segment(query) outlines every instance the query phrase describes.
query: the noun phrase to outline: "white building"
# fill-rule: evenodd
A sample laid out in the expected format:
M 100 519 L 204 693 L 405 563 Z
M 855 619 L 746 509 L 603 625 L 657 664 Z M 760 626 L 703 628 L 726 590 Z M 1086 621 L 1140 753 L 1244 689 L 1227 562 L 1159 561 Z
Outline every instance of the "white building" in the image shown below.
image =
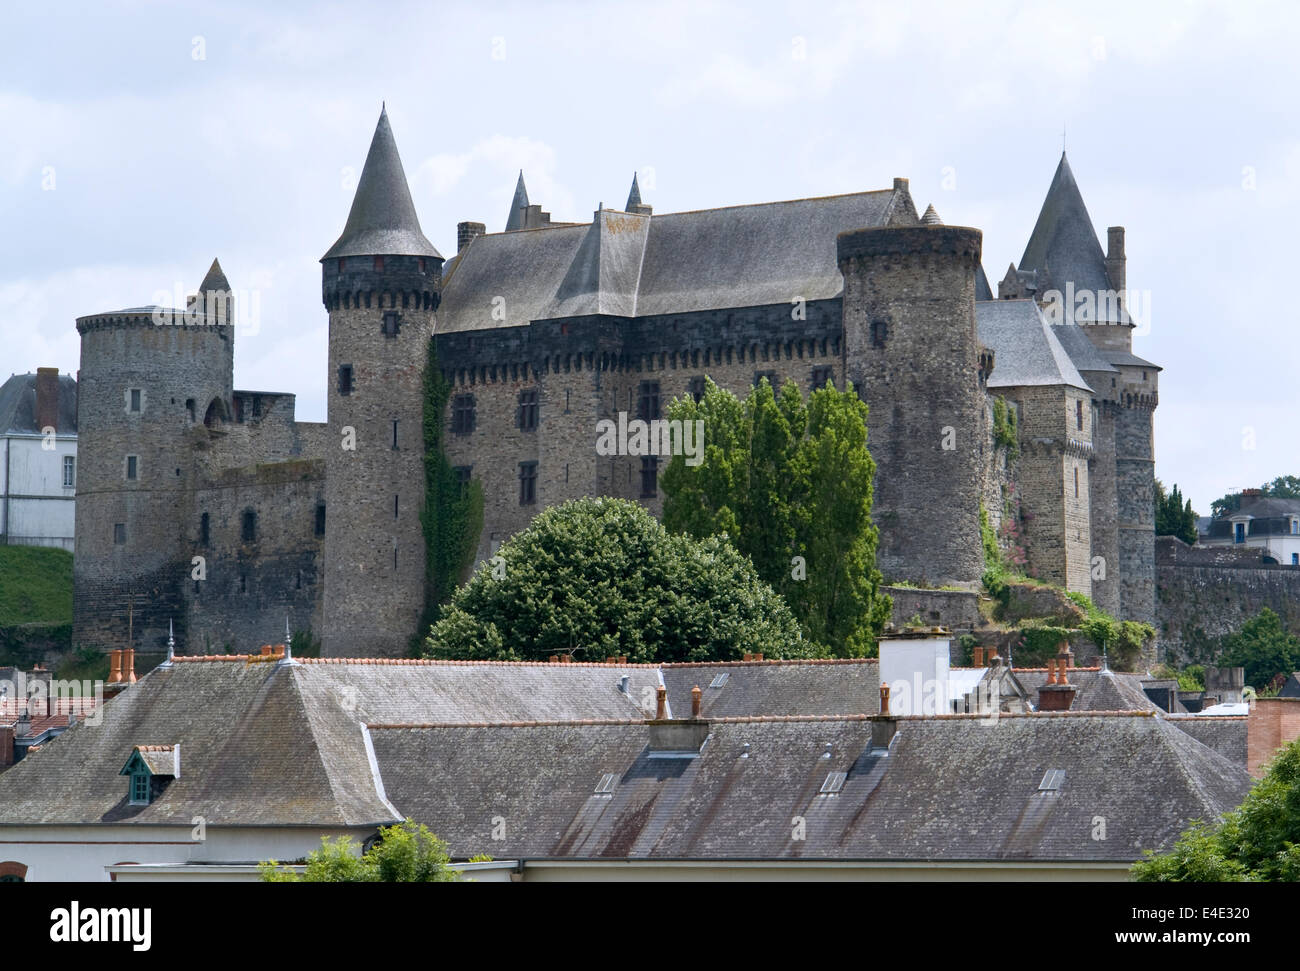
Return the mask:
M 57 368 L 39 368 L 36 373 L 12 375 L 0 388 L 0 544 L 54 546 L 73 551 L 77 442 L 77 383 L 73 375 L 60 375 Z
M 1213 519 L 1204 533 L 1198 538 L 1201 546 L 1242 546 L 1262 549 L 1264 556 L 1278 564 L 1300 566 L 1300 499 L 1270 498 L 1244 496 L 1238 511 Z

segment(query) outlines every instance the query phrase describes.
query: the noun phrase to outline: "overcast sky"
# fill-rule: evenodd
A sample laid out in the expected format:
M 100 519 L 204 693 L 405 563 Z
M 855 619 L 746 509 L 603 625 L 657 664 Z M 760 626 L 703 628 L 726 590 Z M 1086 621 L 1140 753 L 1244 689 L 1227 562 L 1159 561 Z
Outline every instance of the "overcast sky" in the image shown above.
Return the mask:
M 1021 255 L 1064 144 L 1103 246 L 1107 225 L 1127 227 L 1128 286 L 1150 295 L 1149 334 L 1135 339 L 1135 352 L 1163 366 L 1156 423 L 1157 476 L 1181 485 L 1201 514 L 1224 491 L 1300 471 L 1296 401 L 1300 370 L 1296 307 L 1290 299 L 1300 207 L 1299 7 L 1258 3 L 843 3 L 456 4 L 448 3 L 252 4 L 100 2 L 60 14 L 41 4 L 7 5 L 0 68 L 0 377 L 45 366 L 78 369 L 77 315 L 152 303 L 164 292 L 192 292 L 216 255 L 236 291 L 257 291 L 259 329 L 236 337 L 235 387 L 296 392 L 300 420 L 325 419 L 326 315 L 320 303 L 319 258 L 341 231 L 382 100 L 387 107 L 425 233 L 446 257 L 456 252 L 456 222 L 473 219 L 501 231 L 520 167 L 532 197 L 559 220 L 588 220 L 598 205 L 623 206 L 633 172 L 640 171 L 643 200 L 664 212 L 886 188 L 905 175 L 919 209 L 932 201 L 945 221 L 984 230 L 984 265 L 994 284 Z

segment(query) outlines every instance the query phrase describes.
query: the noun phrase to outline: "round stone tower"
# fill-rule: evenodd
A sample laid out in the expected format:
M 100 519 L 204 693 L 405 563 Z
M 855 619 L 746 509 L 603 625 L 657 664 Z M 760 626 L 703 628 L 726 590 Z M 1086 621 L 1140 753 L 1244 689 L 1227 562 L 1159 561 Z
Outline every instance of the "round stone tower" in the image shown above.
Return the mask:
M 980 260 L 982 235 L 975 229 L 937 224 L 863 229 L 838 236 L 838 262 L 843 277 L 844 371 L 868 406 L 868 444 L 877 467 L 872 515 L 880 530 L 877 563 L 887 579 L 973 586 L 983 573 L 979 520 L 983 407 L 975 316 L 975 279 Z
M 380 116 L 343 234 L 322 259 L 324 303 L 329 313 L 328 419 L 323 653 L 328 656 L 382 657 L 404 654 L 424 607 L 426 555 L 420 514 L 424 503 L 423 377 L 441 285 L 442 257 L 422 233 L 386 113 Z
M 188 447 L 192 429 L 203 420 L 218 427 L 229 413 L 232 388 L 234 328 L 228 297 L 229 286 L 216 261 L 187 310 L 147 307 L 85 316 L 76 321 L 82 345 L 78 392 L 79 438 L 75 522 L 74 587 L 74 642 L 81 646 L 165 651 L 169 622 L 174 620 L 184 638 L 183 585 L 189 577 L 189 557 L 182 545 L 192 473 Z

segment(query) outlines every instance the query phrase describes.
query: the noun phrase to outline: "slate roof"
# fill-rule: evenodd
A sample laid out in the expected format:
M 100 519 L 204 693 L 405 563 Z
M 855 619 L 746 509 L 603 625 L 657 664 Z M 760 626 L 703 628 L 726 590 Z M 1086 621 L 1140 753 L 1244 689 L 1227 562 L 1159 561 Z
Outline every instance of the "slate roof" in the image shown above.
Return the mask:
M 596 213 L 591 223 L 477 236 L 457 260 L 455 272 L 445 279 L 436 328 L 439 333 L 527 325 L 530 321 L 587 313 L 647 316 L 789 303 L 795 294 L 810 301 L 837 297 L 843 289 L 836 254 L 836 235 L 852 229 L 917 221 L 904 190 L 890 190 L 678 213 L 643 215 L 605 210 Z M 504 297 L 505 319 L 493 320 L 494 296 Z
M 1073 282 L 1076 290 L 1107 291 L 1111 286 L 1105 263 L 1105 256 L 1064 151 L 1018 267 L 1020 271 L 1037 271 L 1048 276 L 1053 287 L 1064 292 L 1067 281 Z
M 1068 674 L 1069 682 L 1078 689 L 1071 705 L 1071 711 L 1163 711 L 1143 692 L 1139 675 L 1121 673 L 1093 668 L 1071 668 Z M 1030 701 L 1036 705 L 1039 688 L 1046 683 L 1047 672 L 1045 668 L 1014 668 L 1013 672 L 1029 694 Z
M 212 292 L 229 292 L 231 287 L 218 261 L 215 257 L 210 267 L 199 287 L 199 294 L 205 294 Z
M 1055 385 L 1071 386 L 1087 391 L 1091 390 L 1048 322 L 1033 299 L 981 301 L 975 304 L 978 337 L 981 343 L 995 352 L 995 366 L 988 383 L 989 388 Z
M 1247 736 L 1248 730 L 1247 717 L 1227 716 L 1170 715 L 1168 721 L 1205 745 L 1213 749 L 1239 766 L 1247 766 Z
M 634 176 L 632 182 L 628 198 L 624 210 L 631 212 L 634 206 L 638 206 L 642 204 L 637 175 L 634 171 Z
M 385 109 L 378 122 L 343 233 L 322 258 L 373 255 L 396 255 L 442 257 L 422 232 Z
M 525 219 L 525 212 L 530 204 L 521 168 L 519 174 L 510 212 L 505 227 L 505 231 L 515 231 L 523 228 Z
M 490 851 L 496 858 L 577 858 L 969 860 L 1133 860 L 1145 849 L 1168 847 L 1192 818 L 1215 818 L 1239 804 L 1252 782 L 1246 771 L 1159 718 L 1144 714 L 1004 716 L 990 726 L 974 715 L 898 720 L 898 732 L 888 750 L 871 748 L 871 721 L 851 718 L 712 721 L 709 738 L 695 759 L 652 759 L 645 725 L 590 725 L 371 727 L 371 736 L 384 786 L 396 806 L 446 839 L 454 858 Z M 1055 793 L 1038 791 L 1048 769 L 1065 770 L 1064 782 Z M 838 795 L 820 793 L 831 771 L 848 774 Z M 507 819 L 505 840 L 490 840 L 493 816 Z M 806 819 L 805 840 L 792 840 L 791 818 Z M 1107 820 L 1107 839 L 1091 839 L 1095 817 Z M 598 783 L 607 774 L 615 776 L 612 791 L 597 794 Z
M 767 661 L 758 663 L 706 664 L 666 664 L 660 668 L 672 716 L 680 718 L 691 714 L 691 689 L 697 685 L 701 688 L 701 717 L 718 717 L 768 715 L 826 715 L 875 714 L 879 712 L 879 666 L 876 659 L 853 659 L 838 661 Z M 727 676 L 722 687 L 712 687 L 712 682 L 721 675 Z
M 39 435 L 41 431 L 36 424 L 36 373 L 14 374 L 0 386 L 0 434 Z M 77 434 L 77 381 L 72 375 L 60 373 L 58 377 L 59 391 L 58 433 L 62 435 Z
M 1072 324 L 1060 324 L 1052 326 L 1052 332 L 1066 352 L 1078 371 L 1107 372 L 1118 375 L 1118 369 L 1111 364 L 1080 326 Z

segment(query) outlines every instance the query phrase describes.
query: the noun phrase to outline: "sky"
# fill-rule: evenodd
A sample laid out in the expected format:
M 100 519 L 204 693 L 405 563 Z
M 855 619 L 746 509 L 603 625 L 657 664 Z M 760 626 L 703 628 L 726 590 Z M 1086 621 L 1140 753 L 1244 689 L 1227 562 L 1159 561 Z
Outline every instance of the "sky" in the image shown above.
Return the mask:
M 325 420 L 327 316 L 320 302 L 320 257 L 341 232 L 382 102 L 386 104 L 424 232 L 446 257 L 456 252 L 456 222 L 473 219 L 501 231 L 520 168 L 531 198 L 561 221 L 587 221 L 600 204 L 621 209 L 635 171 L 646 203 L 666 212 L 889 188 L 895 176 L 907 177 L 919 210 L 932 202 L 945 222 L 983 230 L 985 268 L 994 285 L 1021 256 L 1064 146 L 1103 247 L 1107 226 L 1125 225 L 1129 289 L 1141 291 L 1149 310 L 1133 350 L 1163 367 L 1155 426 L 1156 476 L 1181 488 L 1202 515 L 1222 493 L 1300 471 L 1296 406 L 1300 369 L 1297 309 L 1273 293 L 1295 281 L 1294 228 L 1300 213 L 1300 6 L 1286 3 L 707 3 L 414 3 L 316 4 L 103 2 L 51 8 L 3 0 L 6 40 L 0 52 L 0 378 L 50 365 L 74 373 L 80 360 L 76 316 L 159 302 L 193 291 L 217 256 L 249 318 L 236 336 L 235 387 L 296 393 L 299 420 Z

